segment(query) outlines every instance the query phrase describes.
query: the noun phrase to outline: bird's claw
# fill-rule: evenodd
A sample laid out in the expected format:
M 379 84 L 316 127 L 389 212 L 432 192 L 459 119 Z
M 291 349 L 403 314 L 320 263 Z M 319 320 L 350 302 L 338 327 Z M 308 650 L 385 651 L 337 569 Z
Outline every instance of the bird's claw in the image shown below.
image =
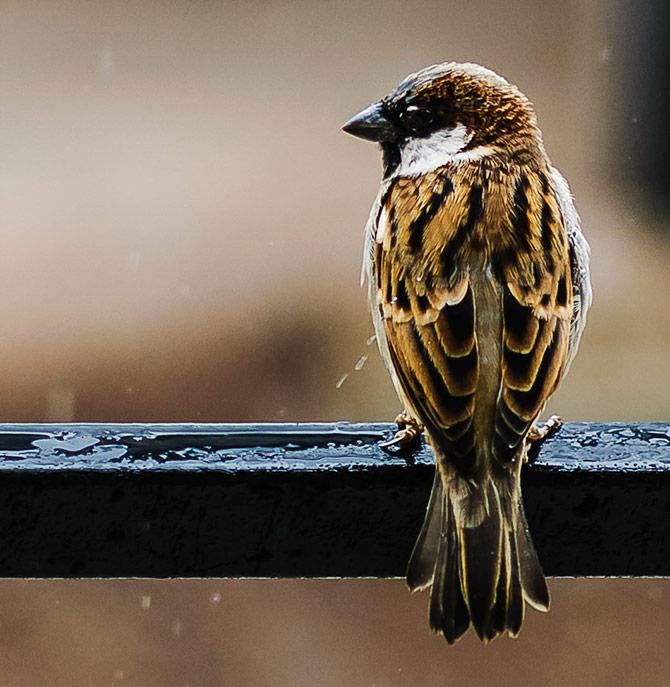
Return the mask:
M 416 447 L 420 442 L 421 435 L 423 431 L 423 426 L 405 411 L 404 411 L 395 418 L 395 422 L 399 429 L 391 439 L 380 443 L 380 447 L 385 450 L 396 449 L 400 451 L 411 448 Z
M 527 448 L 523 462 L 532 463 L 537 458 L 541 446 L 544 441 L 558 432 L 564 423 L 557 415 L 552 415 L 545 423 L 541 425 L 534 424 L 531 428 L 527 436 Z

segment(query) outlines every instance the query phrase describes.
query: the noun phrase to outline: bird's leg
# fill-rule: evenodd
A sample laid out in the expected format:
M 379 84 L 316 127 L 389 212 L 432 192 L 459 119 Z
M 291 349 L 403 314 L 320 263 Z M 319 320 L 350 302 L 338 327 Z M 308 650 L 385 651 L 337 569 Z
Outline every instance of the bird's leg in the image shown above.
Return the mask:
M 523 462 L 530 463 L 534 462 L 538 455 L 542 444 L 547 438 L 554 435 L 560 429 L 563 424 L 562 420 L 557 416 L 553 415 L 543 425 L 533 424 L 526 438 L 526 449 Z
M 423 431 L 423 426 L 418 421 L 411 417 L 407 411 L 403 411 L 395 419 L 398 429 L 393 438 L 380 444 L 380 447 L 384 449 L 396 448 L 402 450 L 413 447 L 419 444 L 421 435 Z

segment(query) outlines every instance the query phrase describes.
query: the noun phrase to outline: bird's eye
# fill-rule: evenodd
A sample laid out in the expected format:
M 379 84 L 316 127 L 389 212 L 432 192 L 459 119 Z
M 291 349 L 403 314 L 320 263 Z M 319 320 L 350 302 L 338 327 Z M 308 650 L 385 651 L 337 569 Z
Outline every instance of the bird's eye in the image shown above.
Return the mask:
M 416 105 L 410 105 L 401 113 L 401 119 L 405 127 L 413 133 L 420 133 L 426 129 L 432 123 L 433 119 L 432 113 L 428 108 Z

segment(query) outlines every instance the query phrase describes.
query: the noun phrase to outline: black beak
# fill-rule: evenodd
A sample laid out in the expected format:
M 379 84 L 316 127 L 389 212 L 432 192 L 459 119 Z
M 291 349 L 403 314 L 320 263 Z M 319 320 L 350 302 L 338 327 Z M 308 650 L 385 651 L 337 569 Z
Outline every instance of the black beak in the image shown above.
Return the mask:
M 342 128 L 345 132 L 357 137 L 374 142 L 392 142 L 396 140 L 397 134 L 391 122 L 384 115 L 381 101 L 372 105 L 350 119 Z

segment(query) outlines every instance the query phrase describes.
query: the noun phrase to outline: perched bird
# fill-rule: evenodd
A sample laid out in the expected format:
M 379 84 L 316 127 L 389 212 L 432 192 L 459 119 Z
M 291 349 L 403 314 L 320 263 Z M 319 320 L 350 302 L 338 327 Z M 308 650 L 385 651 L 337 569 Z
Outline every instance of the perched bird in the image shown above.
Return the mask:
M 425 68 L 407 77 L 393 92 L 355 116 L 343 128 L 346 133 L 381 144 L 384 177 L 367 224 L 364 269 L 379 347 L 406 412 L 397 443 L 413 435 L 422 425 L 436 457 L 435 478 L 426 516 L 408 566 L 407 580 L 411 590 L 430 588 L 429 625 L 453 644 L 471 625 L 484 642 L 504 633 L 517 636 L 523 621 L 525 602 L 544 612 L 550 601 L 545 578 L 529 534 L 520 494 L 520 472 L 532 441 L 541 440 L 557 423 L 539 428 L 538 417 L 568 370 L 577 349 L 591 301 L 588 249 L 567 183 L 547 157 L 531 102 L 513 85 L 487 68 L 474 64 L 446 63 Z

